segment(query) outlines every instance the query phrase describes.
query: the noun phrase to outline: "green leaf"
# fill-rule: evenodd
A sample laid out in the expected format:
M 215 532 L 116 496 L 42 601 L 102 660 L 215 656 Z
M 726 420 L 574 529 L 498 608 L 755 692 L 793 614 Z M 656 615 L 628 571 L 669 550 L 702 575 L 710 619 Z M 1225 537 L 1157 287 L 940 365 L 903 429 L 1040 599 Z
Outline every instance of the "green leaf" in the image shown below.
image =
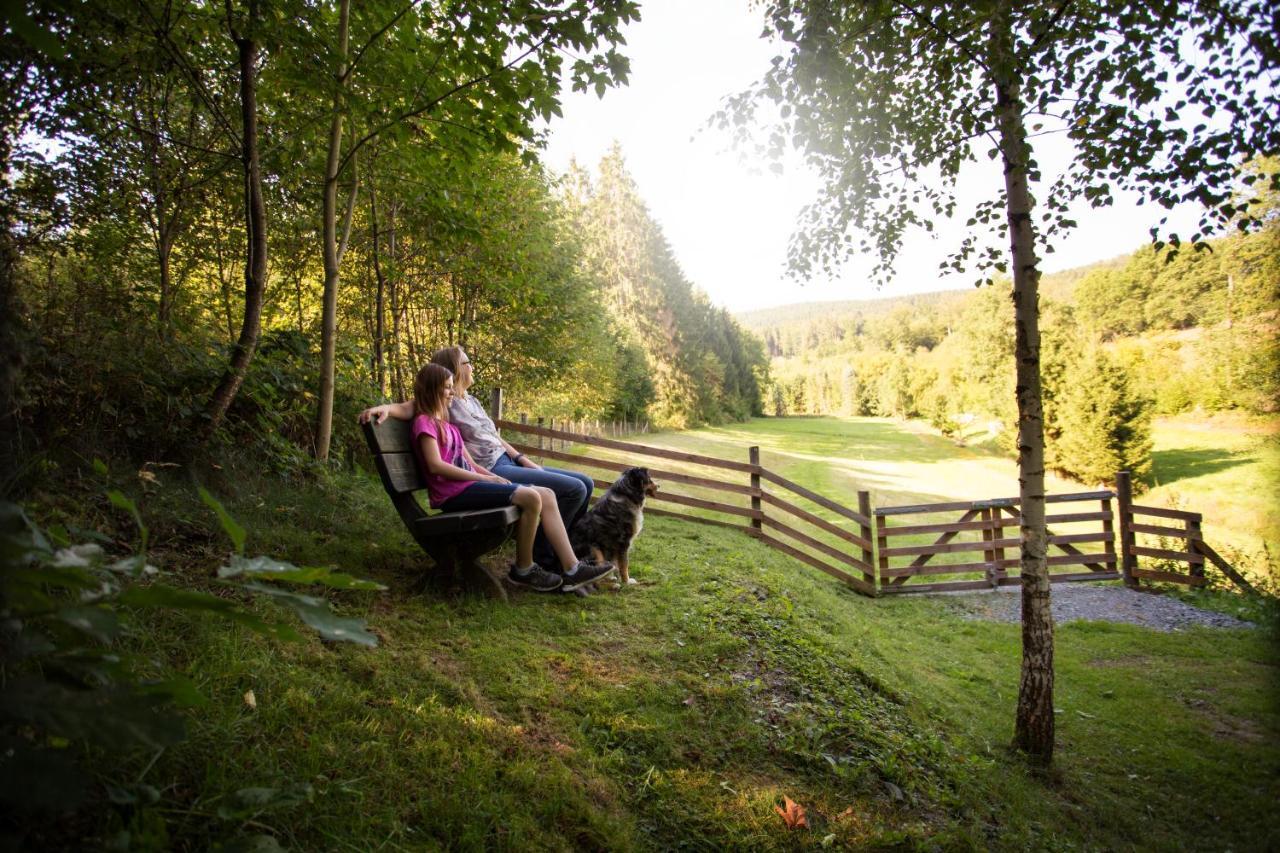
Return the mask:
M 123 592 L 117 600 L 123 605 L 144 608 L 165 608 L 208 612 L 249 628 L 254 631 L 280 640 L 291 641 L 301 640 L 301 636 L 293 629 L 283 624 L 265 622 L 233 602 L 204 593 L 176 588 L 160 584 L 153 584 L 145 587 L 133 587 Z
M 286 591 L 262 584 L 248 583 L 245 588 L 271 597 L 281 604 L 291 609 L 309 626 L 329 640 L 355 643 L 375 648 L 378 643 L 377 637 L 367 630 L 364 620 L 336 616 L 330 609 L 327 602 L 320 598 Z
M 298 783 L 283 789 L 264 787 L 252 787 L 240 789 L 234 792 L 218 810 L 218 817 L 225 819 L 247 819 L 268 811 L 274 811 L 292 807 L 311 802 L 313 798 L 313 787 L 308 783 Z
M 222 504 L 209 492 L 201 486 L 198 491 L 202 501 L 214 511 L 223 529 L 231 539 L 236 553 L 243 556 L 246 537 L 246 531 L 226 510 Z
M 290 563 L 276 560 L 266 555 L 252 558 L 233 557 L 229 564 L 219 569 L 218 574 L 219 578 L 230 578 L 246 575 L 267 576 L 274 580 L 279 580 L 300 584 L 317 584 L 338 589 L 386 590 L 384 585 L 324 567 L 298 567 Z
M 106 477 L 109 475 L 109 470 L 105 463 L 99 458 L 95 457 L 92 462 L 92 466 L 94 470 L 99 476 Z
M 56 616 L 62 622 L 104 643 L 108 643 L 120 633 L 121 628 L 118 617 L 112 610 L 98 606 L 78 606 L 63 608 L 57 611 Z

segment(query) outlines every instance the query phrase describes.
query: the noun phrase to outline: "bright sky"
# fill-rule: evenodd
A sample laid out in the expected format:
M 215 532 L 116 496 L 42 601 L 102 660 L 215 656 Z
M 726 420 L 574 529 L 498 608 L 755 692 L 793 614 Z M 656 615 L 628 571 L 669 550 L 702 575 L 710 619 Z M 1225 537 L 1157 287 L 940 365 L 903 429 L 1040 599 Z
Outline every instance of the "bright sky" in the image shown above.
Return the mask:
M 838 279 L 798 283 L 784 276 L 785 249 L 800 208 L 815 196 L 817 181 L 794 163 L 779 177 L 762 164 L 744 163 L 724 134 L 704 127 L 724 96 L 741 91 L 761 76 L 777 50 L 760 38 L 762 15 L 745 0 L 644 0 L 641 21 L 627 28 L 625 54 L 631 58 L 631 81 L 628 87 L 607 91 L 602 100 L 591 94 L 565 93 L 563 118 L 552 124 L 545 162 L 559 173 L 574 159 L 593 172 L 615 140 L 620 143 L 629 169 L 652 215 L 660 224 L 688 278 L 717 304 L 736 312 L 797 302 L 867 298 L 972 286 L 973 275 L 940 276 L 937 263 L 961 242 L 964 217 L 954 224 L 940 223 L 936 239 L 921 233 L 899 257 L 896 280 L 878 293 L 866 278 L 871 262 L 852 261 Z M 1074 212 L 1080 226 L 1041 266 L 1047 273 L 1133 252 L 1149 240 L 1148 229 L 1159 221 L 1158 209 L 1119 202 L 1115 207 L 1095 212 L 1085 207 Z M 1070 150 L 1066 144 L 1044 136 L 1037 141 L 1037 156 L 1047 176 Z M 1001 180 L 993 164 L 980 163 L 967 180 L 987 184 Z M 1176 211 L 1181 233 L 1194 232 L 1195 209 Z

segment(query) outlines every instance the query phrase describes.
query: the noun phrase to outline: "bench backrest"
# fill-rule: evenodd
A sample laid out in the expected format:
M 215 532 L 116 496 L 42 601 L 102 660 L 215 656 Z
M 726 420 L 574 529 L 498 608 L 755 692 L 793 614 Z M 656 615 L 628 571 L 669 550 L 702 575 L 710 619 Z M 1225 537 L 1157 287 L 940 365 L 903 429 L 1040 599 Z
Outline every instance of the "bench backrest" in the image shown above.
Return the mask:
M 425 488 L 412 446 L 411 422 L 389 418 L 379 425 L 368 422 L 363 425 L 364 433 L 384 486 L 405 523 L 412 527 L 418 521 L 426 518 L 427 514 L 412 494 Z

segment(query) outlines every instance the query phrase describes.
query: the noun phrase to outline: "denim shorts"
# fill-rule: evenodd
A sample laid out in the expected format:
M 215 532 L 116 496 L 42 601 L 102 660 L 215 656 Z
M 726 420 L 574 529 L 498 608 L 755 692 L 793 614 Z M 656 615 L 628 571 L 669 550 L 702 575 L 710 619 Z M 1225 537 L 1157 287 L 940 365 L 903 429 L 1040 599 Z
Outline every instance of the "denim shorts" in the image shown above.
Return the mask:
M 484 509 L 503 507 L 511 504 L 513 496 L 519 485 L 511 483 L 506 484 L 481 481 L 477 481 L 458 494 L 443 503 L 439 508 L 442 512 L 453 512 Z

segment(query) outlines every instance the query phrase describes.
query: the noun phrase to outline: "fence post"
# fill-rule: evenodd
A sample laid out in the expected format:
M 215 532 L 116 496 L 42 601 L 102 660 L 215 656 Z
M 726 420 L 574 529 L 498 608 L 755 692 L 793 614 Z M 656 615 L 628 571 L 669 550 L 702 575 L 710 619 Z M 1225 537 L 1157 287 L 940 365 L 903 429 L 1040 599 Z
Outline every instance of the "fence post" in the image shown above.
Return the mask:
M 999 513 L 998 509 L 994 510 L 988 507 L 981 510 L 980 517 L 985 524 L 981 531 L 981 537 L 984 543 L 989 543 L 994 539 L 993 522 L 993 512 Z M 994 588 L 998 585 L 995 564 L 995 552 L 993 547 L 988 547 L 983 550 L 984 561 L 988 564 L 986 572 L 987 582 Z
M 1135 546 L 1135 535 L 1132 529 L 1133 520 L 1131 474 L 1127 471 L 1119 471 L 1116 476 L 1116 487 L 1120 532 L 1120 549 L 1122 574 L 1125 585 L 1131 588 L 1137 588 L 1138 582 L 1132 571 L 1137 568 L 1137 560 L 1133 550 Z
M 763 514 L 761 499 L 759 495 L 761 487 L 761 479 L 759 473 L 759 465 L 760 459 L 758 446 L 750 446 L 749 451 L 749 461 L 753 469 L 750 475 L 750 485 L 753 491 L 751 498 L 751 507 L 753 511 Z M 754 532 L 758 534 L 762 533 L 762 518 L 754 517 L 751 521 L 751 526 Z
M 543 428 L 545 419 L 542 415 L 536 418 L 536 424 L 539 429 Z M 541 453 L 543 446 L 544 437 L 540 434 L 537 436 L 538 440 L 538 449 Z
M 491 390 L 490 397 L 490 415 L 495 421 L 501 419 L 503 415 L 502 408 L 503 403 L 502 388 L 496 387 Z
M 858 511 L 868 522 L 860 525 L 860 534 L 865 543 L 861 548 L 861 558 L 867 568 L 864 572 L 864 576 L 871 585 L 874 593 L 878 594 L 878 584 L 875 570 L 874 553 L 872 546 L 873 530 L 871 526 L 873 519 L 869 491 L 858 491 Z
M 1103 531 L 1107 537 L 1104 543 L 1104 551 L 1107 556 L 1112 572 L 1116 571 L 1116 562 L 1114 536 L 1114 528 L 1112 507 L 1110 499 L 1104 498 L 1101 502 L 1101 509 L 1106 516 L 1103 521 Z
M 1186 519 L 1185 528 L 1188 534 L 1187 551 L 1194 555 L 1200 555 L 1200 552 L 1196 547 L 1196 543 L 1202 540 L 1201 520 L 1202 516 L 1197 515 L 1194 519 Z M 1191 576 L 1204 579 L 1205 573 L 1204 557 L 1201 555 L 1198 563 L 1193 561 L 1189 567 Z
M 548 443 L 549 449 L 553 451 L 556 449 L 556 438 L 550 437 Z M 556 428 L 556 421 L 554 417 L 549 418 L 549 428 L 554 431 Z

